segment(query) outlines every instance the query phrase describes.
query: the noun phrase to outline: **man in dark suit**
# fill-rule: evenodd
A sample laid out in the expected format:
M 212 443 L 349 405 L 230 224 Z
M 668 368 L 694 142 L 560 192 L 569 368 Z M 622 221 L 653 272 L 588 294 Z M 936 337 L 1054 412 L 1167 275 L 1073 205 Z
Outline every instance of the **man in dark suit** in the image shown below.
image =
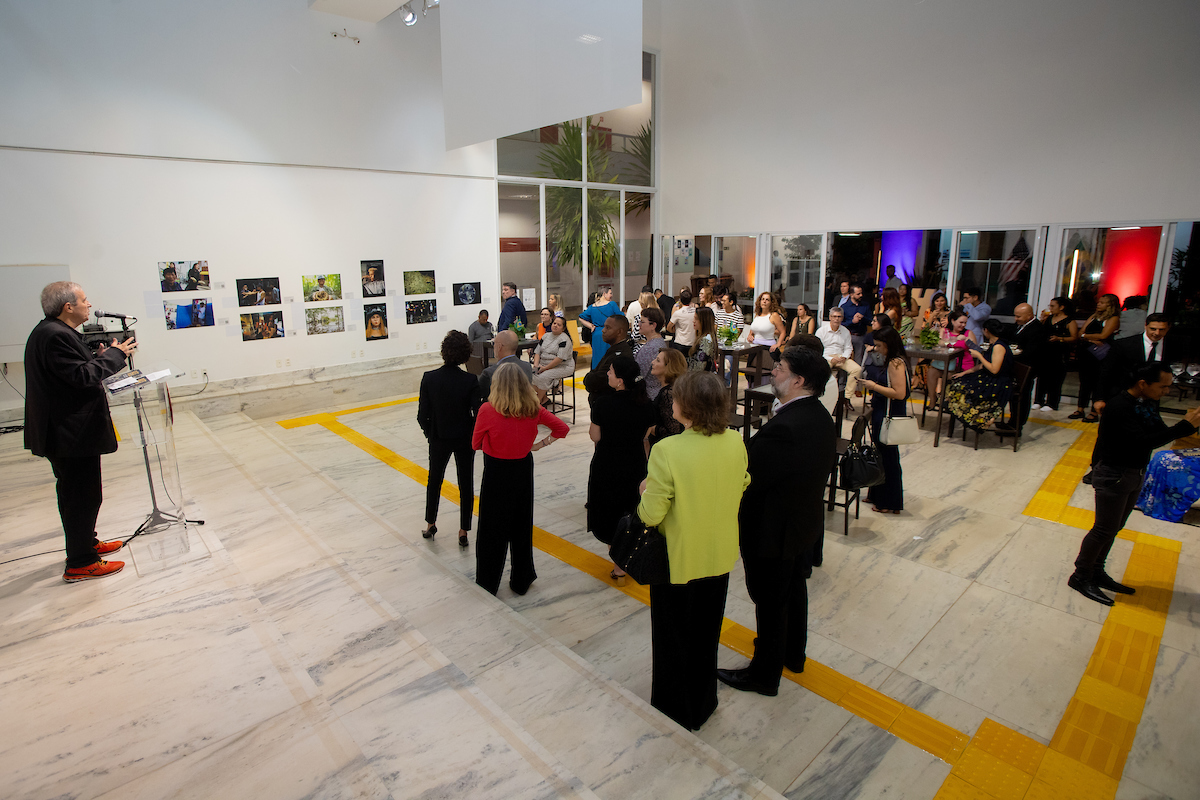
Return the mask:
M 818 351 L 803 346 L 786 348 L 772 370 L 771 386 L 782 406 L 750 441 L 747 450 L 751 482 L 743 496 L 739 514 L 740 542 L 749 594 L 756 606 L 757 636 L 754 657 L 748 667 L 734 670 L 718 669 L 718 679 L 736 689 L 776 696 L 783 668 L 802 673 L 806 657 L 808 600 L 806 580 L 811 574 L 811 553 L 824 528 L 823 491 L 837 455 L 834 420 L 818 400 L 830 377 L 830 366 Z
M 1117 389 L 1130 385 L 1134 374 L 1143 366 L 1153 361 L 1167 366 L 1181 357 L 1166 339 L 1170 329 L 1170 322 L 1164 313 L 1153 313 L 1146 317 L 1143 334 L 1136 336 L 1131 336 L 1114 340 L 1113 345 L 1113 358 L 1107 359 L 1110 372 L 1109 385 Z
M 489 396 L 492 377 L 502 363 L 516 363 L 532 383 L 533 370 L 529 362 L 520 358 L 518 351 L 518 340 L 516 334 L 509 330 L 504 330 L 497 333 L 493 341 L 493 348 L 496 360 L 483 370 L 478 380 L 482 401 L 486 402 Z
M 482 401 L 476 376 L 459 368 L 471 357 L 472 345 L 466 334 L 452 330 L 443 339 L 440 350 L 445 364 L 440 368 L 424 373 L 420 386 L 417 420 L 429 443 L 429 467 L 427 485 L 426 528 L 421 534 L 428 539 L 434 537 L 443 479 L 451 454 L 455 457 L 459 494 L 460 516 L 459 545 L 467 547 L 474 503 L 473 480 L 474 451 L 472 443 L 475 415 Z
M 137 345 L 133 339 L 102 346 L 96 354 L 91 351 L 76 328 L 88 319 L 91 307 L 80 285 L 65 281 L 46 285 L 40 296 L 45 317 L 28 336 L 24 359 L 26 374 L 25 447 L 35 455 L 48 458 L 57 481 L 58 506 L 66 541 L 66 568 L 62 579 L 73 582 L 105 577 L 120 572 L 125 563 L 100 558 L 123 547 L 122 541 L 100 542 L 94 529 L 102 501 L 101 455 L 117 451 L 117 442 L 102 381 L 125 367 L 127 357 Z
M 621 313 L 606 318 L 601 334 L 604 341 L 610 346 L 596 367 L 584 375 L 584 386 L 589 394 L 589 402 L 596 396 L 613 391 L 608 382 L 608 370 L 613 361 L 620 356 L 633 356 L 632 343 L 629 336 L 629 322 Z
M 1018 431 L 1022 430 L 1027 421 L 1031 408 L 1032 396 L 1037 370 L 1043 356 L 1048 334 L 1041 322 L 1036 318 L 1032 306 L 1027 303 L 1021 303 L 1014 308 L 1015 326 L 1009 336 L 1010 343 L 1019 349 L 1020 353 L 1014 356 L 1016 362 L 1028 366 L 1031 370 L 1021 393 L 1014 392 L 1010 400 L 1010 422 L 998 424 L 998 428 L 1014 428 Z

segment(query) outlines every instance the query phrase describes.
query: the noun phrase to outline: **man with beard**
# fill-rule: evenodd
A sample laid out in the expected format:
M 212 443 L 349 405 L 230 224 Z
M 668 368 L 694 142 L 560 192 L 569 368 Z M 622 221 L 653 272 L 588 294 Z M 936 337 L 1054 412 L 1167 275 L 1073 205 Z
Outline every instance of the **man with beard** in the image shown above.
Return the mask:
M 756 608 L 757 636 L 753 660 L 743 669 L 718 669 L 718 679 L 736 689 L 776 696 L 784 666 L 796 673 L 803 671 L 806 657 L 808 600 L 806 582 L 812 571 L 812 555 L 824 528 L 823 490 L 837 455 L 834 420 L 818 400 L 832 374 L 828 362 L 813 347 L 787 347 L 771 372 L 771 387 L 782 405 L 750 441 L 747 450 L 751 482 L 742 499 L 739 515 L 740 546 L 745 568 L 747 588 Z M 806 457 L 797 460 L 795 453 L 803 451 Z

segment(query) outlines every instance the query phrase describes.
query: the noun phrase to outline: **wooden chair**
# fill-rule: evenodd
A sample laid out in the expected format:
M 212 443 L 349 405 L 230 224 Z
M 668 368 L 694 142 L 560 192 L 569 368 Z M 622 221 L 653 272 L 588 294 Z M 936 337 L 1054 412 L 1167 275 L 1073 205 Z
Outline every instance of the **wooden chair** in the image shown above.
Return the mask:
M 552 413 L 556 414 L 569 409 L 572 413 L 572 424 L 576 423 L 576 377 L 574 373 L 577 368 L 577 356 L 573 351 L 572 355 L 573 363 L 573 373 L 571 378 L 556 380 L 550 387 L 548 394 L 550 401 L 548 408 Z M 565 387 L 568 380 L 570 380 L 572 400 L 569 404 L 565 402 Z
M 993 426 L 988 428 L 986 432 L 997 434 L 1001 441 L 1010 435 L 1013 439 L 1013 449 L 1014 453 L 1018 450 L 1021 434 L 1019 422 L 1022 414 L 1021 406 L 1025 397 L 1024 390 L 1031 376 L 1031 368 L 1027 365 L 1014 361 L 1013 367 L 1015 384 L 1014 392 L 1017 399 L 1016 414 L 1009 417 L 1008 421 L 1014 426 L 1012 430 L 1003 430 Z M 979 431 L 976 431 L 975 444 L 975 449 L 978 450 Z

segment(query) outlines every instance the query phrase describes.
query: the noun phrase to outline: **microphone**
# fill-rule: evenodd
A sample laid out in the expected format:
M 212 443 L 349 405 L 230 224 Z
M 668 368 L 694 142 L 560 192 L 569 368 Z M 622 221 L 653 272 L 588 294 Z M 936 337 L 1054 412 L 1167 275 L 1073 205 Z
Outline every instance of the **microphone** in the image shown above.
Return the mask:
M 97 320 L 105 317 L 123 320 L 128 319 L 127 315 L 111 312 L 105 312 L 98 309 L 93 312 Z

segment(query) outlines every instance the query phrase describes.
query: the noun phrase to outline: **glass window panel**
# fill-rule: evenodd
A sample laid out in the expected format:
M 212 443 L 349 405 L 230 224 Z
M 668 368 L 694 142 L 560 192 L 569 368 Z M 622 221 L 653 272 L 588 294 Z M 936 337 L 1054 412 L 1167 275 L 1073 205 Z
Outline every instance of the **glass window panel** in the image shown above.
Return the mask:
M 511 281 L 517 285 L 523 298 L 525 289 L 534 289 L 535 305 L 541 305 L 539 190 L 537 186 L 500 183 L 498 187 L 499 255 L 500 283 Z M 501 302 L 497 287 L 483 287 L 483 295 L 491 300 L 480 308 L 489 312 L 491 322 L 495 324 L 499 316 Z M 532 315 L 530 321 L 536 320 L 536 308 L 531 308 Z
M 713 249 L 716 261 L 716 266 L 697 267 L 696 287 L 706 285 L 709 276 L 715 274 L 723 285 L 736 293 L 740 304 L 750 306 L 755 292 L 757 238 L 744 236 L 722 236 L 713 238 Z
M 819 234 L 776 235 L 771 238 L 771 282 L 785 308 L 793 310 L 801 303 L 807 304 L 814 315 L 818 314 L 822 296 L 820 279 L 821 267 L 821 252 L 823 236 Z
M 588 189 L 588 259 L 589 267 L 588 294 L 612 288 L 614 295 L 613 300 L 619 303 L 618 291 L 619 273 L 619 232 L 621 208 L 619 192 Z
M 548 293 L 561 295 L 566 316 L 573 320 L 582 308 L 584 301 L 584 284 L 582 278 L 582 189 L 578 188 L 546 186 L 547 265 L 546 283 Z
M 643 285 L 655 286 L 654 277 L 654 263 L 652 243 L 652 223 L 651 204 L 653 200 L 653 194 L 627 192 L 625 207 L 625 241 L 623 249 L 625 268 L 625 301 L 630 302 L 638 298 Z
M 599 181 L 642 186 L 653 186 L 653 95 L 655 60 L 653 54 L 643 53 L 642 101 L 637 104 L 589 118 L 589 148 L 596 147 L 601 154 L 602 166 L 598 169 Z
M 887 266 L 895 266 L 895 280 L 909 286 L 913 299 L 924 310 L 937 292 L 946 290 L 952 231 L 939 229 L 896 231 L 843 231 L 830 233 L 830 251 L 827 263 L 824 310 L 839 303 L 841 282 L 857 283 L 863 286 L 865 297 L 878 298 L 889 280 Z
M 1115 294 L 1123 307 L 1128 304 L 1131 310 L 1144 309 L 1152 292 L 1162 226 L 1122 226 L 1105 228 L 1070 228 L 1064 230 L 1059 260 L 1058 293 L 1073 300 L 1076 319 L 1085 319 L 1095 311 L 1097 298 L 1104 294 Z
M 503 175 L 550 178 L 583 181 L 581 128 L 581 121 L 578 119 L 497 139 L 497 156 L 498 174 Z
M 956 290 L 960 298 L 963 290 L 975 288 L 980 290 L 983 300 L 991 306 L 993 316 L 1012 316 L 1017 305 L 1028 301 L 1032 260 L 1032 248 L 1036 242 L 1036 229 L 1014 230 L 966 231 L 960 233 Z
M 1200 221 L 1182 221 L 1177 224 L 1175 239 L 1170 244 L 1170 262 L 1163 310 L 1172 324 L 1171 336 L 1186 337 L 1189 344 L 1189 357 L 1194 357 L 1196 345 L 1200 345 L 1200 272 L 1198 256 L 1200 252 Z

